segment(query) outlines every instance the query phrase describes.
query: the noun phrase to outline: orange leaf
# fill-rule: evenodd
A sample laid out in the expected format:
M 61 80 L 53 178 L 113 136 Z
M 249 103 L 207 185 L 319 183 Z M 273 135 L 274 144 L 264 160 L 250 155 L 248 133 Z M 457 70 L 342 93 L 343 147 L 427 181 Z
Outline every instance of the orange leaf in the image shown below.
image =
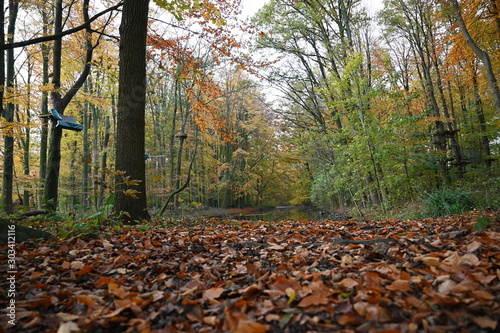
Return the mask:
M 33 272 L 30 277 L 30 279 L 36 279 L 43 275 L 43 273 L 41 272 Z
M 320 294 L 313 294 L 315 295 L 310 295 L 301 300 L 297 306 L 300 307 L 304 307 L 320 305 L 325 305 L 329 303 L 329 301 L 324 295 Z
M 270 326 L 261 324 L 260 323 L 250 319 L 246 319 L 244 320 L 240 320 L 236 328 L 235 333 L 263 333 L 268 331 Z
M 126 297 L 128 293 L 126 292 L 124 288 L 120 287 L 118 284 L 114 283 L 109 283 L 108 286 L 108 292 L 122 299 Z
M 86 266 L 81 269 L 77 272 L 76 271 L 76 275 L 81 276 L 82 276 L 88 273 L 94 269 L 96 267 L 92 265 L 88 265 L 90 266 Z
M 296 280 L 288 279 L 287 277 L 283 276 L 277 276 L 274 283 L 269 287 L 272 289 L 281 291 L 285 293 L 287 288 L 291 288 L 295 290 L 300 290 L 301 286 L 300 285 Z
M 409 281 L 401 280 L 395 280 L 391 285 L 387 286 L 388 291 L 389 290 L 401 292 L 406 291 L 412 291 L 412 289 L 408 282 Z
M 74 297 L 81 303 L 87 306 L 87 308 L 91 308 L 97 306 L 97 305 L 96 301 L 89 296 L 87 295 L 78 295 Z
M 380 284 L 380 278 L 378 274 L 379 273 L 367 271 L 369 272 L 365 272 L 364 277 L 364 285 L 366 289 L 371 290 L 381 291 L 383 289 L 382 288 Z
M 94 283 L 95 287 L 100 288 L 101 288 L 108 285 L 110 283 L 115 282 L 115 280 L 113 278 L 109 277 L 104 277 L 100 278 Z

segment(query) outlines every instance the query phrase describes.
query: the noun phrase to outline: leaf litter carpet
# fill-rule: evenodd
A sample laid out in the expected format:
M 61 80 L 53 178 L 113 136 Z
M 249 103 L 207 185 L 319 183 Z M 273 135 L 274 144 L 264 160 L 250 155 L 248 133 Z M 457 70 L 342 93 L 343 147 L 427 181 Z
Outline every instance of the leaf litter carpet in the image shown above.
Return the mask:
M 64 240 L 20 243 L 16 247 L 18 272 L 15 301 L 15 326 L 9 325 L 6 307 L 7 298 L 1 298 L 1 332 L 225 332 L 248 333 L 273 332 L 499 332 L 500 324 L 500 211 L 473 211 L 444 218 L 404 221 L 391 220 L 369 221 L 318 221 L 244 222 L 208 220 L 180 227 L 158 228 L 144 232 L 134 229 L 107 232 L 94 241 L 75 238 Z M 478 219 L 485 217 L 492 222 L 485 230 L 477 231 L 472 228 Z M 3 246 L 0 271 L 6 272 L 7 252 Z M 3 278 L 0 284 L 1 294 L 6 294 L 10 284 Z

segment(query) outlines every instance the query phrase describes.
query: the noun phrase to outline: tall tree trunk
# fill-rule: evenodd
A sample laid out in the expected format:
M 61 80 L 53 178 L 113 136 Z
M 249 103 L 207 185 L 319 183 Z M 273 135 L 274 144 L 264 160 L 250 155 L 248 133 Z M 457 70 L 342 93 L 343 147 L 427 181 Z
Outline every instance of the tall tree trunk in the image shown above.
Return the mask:
M 500 116 L 500 91 L 490 58 L 489 53 L 480 48 L 469 32 L 465 22 L 461 14 L 461 10 L 458 4 L 458 0 L 451 0 L 451 1 L 460 30 L 466 41 L 469 46 L 479 58 L 482 62 L 484 70 L 485 70 L 490 89 L 493 99 L 495 107 L 499 116 Z
M 31 107 L 31 81 L 33 68 L 32 57 L 33 56 L 29 55 L 27 60 L 27 86 L 28 91 L 26 99 L 26 122 L 27 126 L 25 130 L 25 136 L 21 139 L 23 152 L 23 172 L 27 177 L 30 173 L 30 157 L 31 135 L 31 115 L 30 111 Z M 26 184 L 23 193 L 23 206 L 30 206 L 31 191 L 28 189 Z
M 462 150 L 459 143 L 457 135 L 458 131 L 455 127 L 451 119 L 447 101 L 445 97 L 444 90 L 442 82 L 443 82 L 440 66 L 441 66 L 436 50 L 434 43 L 431 43 L 430 47 L 432 51 L 431 53 L 432 61 L 434 65 L 436 72 L 436 83 L 441 103 L 444 116 L 446 119 L 445 126 L 446 124 L 446 129 L 445 133 L 450 137 L 451 147 L 454 153 L 455 157 L 455 164 L 457 168 L 457 175 L 460 180 L 464 177 L 465 171 L 462 155 Z M 432 40 L 434 40 L 433 32 L 432 29 L 428 29 L 432 35 Z
M 59 178 L 61 154 L 61 149 L 62 129 L 56 126 L 56 122 L 52 121 L 50 124 L 49 143 L 47 161 L 47 166 L 45 182 L 43 203 L 46 208 L 52 210 L 56 210 L 58 203 L 58 194 Z M 53 70 L 52 75 L 53 91 L 51 95 L 53 106 L 61 115 L 65 109 L 57 102 L 62 100 L 60 93 L 61 58 L 62 50 L 62 38 L 59 38 L 54 41 L 53 50 Z M 62 30 L 62 0 L 56 0 L 54 27 L 54 34 L 59 34 Z
M 83 139 L 83 153 L 82 184 L 82 204 L 84 212 L 87 212 L 89 205 L 90 177 L 91 168 L 90 166 L 91 162 L 89 138 L 90 119 L 89 112 L 90 107 L 88 102 L 85 102 L 83 109 L 83 129 L 82 133 Z M 84 90 L 86 93 L 90 93 L 89 85 L 88 81 L 84 86 Z
M 173 190 L 175 187 L 175 162 L 174 158 L 175 154 L 175 146 L 176 126 L 176 122 L 177 118 L 178 110 L 180 103 L 179 81 L 178 74 L 176 74 L 174 84 L 174 105 L 173 109 L 171 130 L 170 134 L 169 147 L 169 166 L 170 184 L 170 188 Z
M 5 51 L 0 51 L 0 116 L 4 116 L 5 111 L 3 105 L 4 96 L 5 70 Z M 5 26 L 4 19 L 5 21 L 5 16 L 3 8 L 4 8 L 4 0 L 0 0 L 0 5 L 2 10 L 0 12 L 0 45 L 5 46 L 5 35 L 4 30 Z
M 39 175 L 41 180 L 44 181 L 46 177 L 47 159 L 47 147 L 49 128 L 48 118 L 44 117 L 43 116 L 42 121 L 40 143 L 40 158 Z M 46 43 L 41 43 L 42 63 L 42 83 L 45 88 L 49 83 L 49 64 L 50 46 Z M 44 35 L 49 35 L 49 26 L 50 22 L 49 15 L 42 8 L 43 31 Z M 44 114 L 48 114 L 48 93 L 44 88 L 42 92 L 41 113 Z M 43 204 L 41 200 L 37 203 L 40 207 Z
M 9 128 L 4 138 L 4 165 L 2 187 L 2 203 L 7 214 L 13 214 L 13 195 L 14 157 L 14 139 L 13 128 Z M 7 68 L 6 87 L 10 98 L 12 98 L 12 96 L 14 85 L 14 67 L 15 61 L 13 48 L 12 49 L 7 50 Z M 9 7 L 8 42 L 13 43 L 18 10 L 18 0 L 9 0 Z M 7 123 L 13 125 L 15 105 L 10 99 L 6 108 L 4 111 L 4 117 Z
M 487 134 L 487 130 L 486 119 L 483 110 L 483 103 L 480 96 L 479 92 L 479 88 L 476 75 L 473 75 L 473 81 L 475 101 L 475 109 L 479 123 L 480 127 L 481 141 L 480 140 L 481 150 L 481 155 L 484 162 L 486 163 L 487 167 L 491 167 L 492 161 L 491 155 L 490 142 Z
M 51 96 L 53 106 L 59 114 L 63 114 L 67 106 L 85 82 L 90 71 L 94 47 L 91 44 L 91 27 L 86 27 L 86 57 L 84 61 L 84 67 L 80 76 L 78 79 L 63 97 L 61 97 L 61 69 L 62 47 L 62 38 L 59 38 L 54 41 L 53 54 L 53 89 Z M 56 126 L 56 122 L 52 120 L 49 144 L 49 150 L 47 168 L 47 172 L 45 180 L 44 204 L 47 209 L 52 210 L 56 210 L 58 205 L 58 193 L 61 153 L 62 128 Z M 57 34 L 62 31 L 62 0 L 56 0 L 56 8 L 54 24 L 54 33 Z M 89 7 L 89 0 L 84 0 L 83 7 L 83 18 L 85 22 L 89 21 L 88 9 Z
M 106 170 L 107 166 L 107 148 L 109 143 L 110 137 L 110 131 L 111 127 L 110 118 L 109 116 L 106 117 L 105 126 L 105 130 L 102 149 L 103 153 L 102 152 L 101 163 L 101 169 L 102 171 Z M 103 184 L 104 185 L 100 186 L 100 190 L 99 194 L 101 198 L 104 198 L 105 185 L 107 180 L 106 177 L 106 173 L 102 172 L 101 177 L 101 179 Z
M 138 220 L 149 219 L 147 207 L 145 176 L 145 114 L 146 92 L 146 43 L 148 16 L 148 8 L 149 0 L 129 0 L 124 2 L 120 30 L 119 69 L 119 94 L 116 139 L 116 169 L 124 172 L 134 180 L 140 181 L 139 185 L 130 188 L 139 192 L 135 198 L 124 193 L 130 187 L 122 183 L 121 179 L 117 179 L 117 191 L 113 209 L 117 213 L 127 212 L 122 216 L 126 222 L 131 223 Z

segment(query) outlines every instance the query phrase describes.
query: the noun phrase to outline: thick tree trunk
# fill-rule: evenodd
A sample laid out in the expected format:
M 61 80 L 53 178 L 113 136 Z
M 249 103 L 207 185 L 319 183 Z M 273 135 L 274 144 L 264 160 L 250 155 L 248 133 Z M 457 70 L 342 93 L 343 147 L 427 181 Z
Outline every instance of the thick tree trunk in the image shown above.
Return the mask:
M 2 204 L 6 213 L 11 215 L 13 212 L 13 190 L 14 168 L 14 134 L 13 129 L 8 129 L 4 138 L 4 156 L 2 188 Z M 8 43 L 13 43 L 14 39 L 15 26 L 17 18 L 18 8 L 18 0 L 11 0 L 9 3 L 9 13 L 8 38 Z M 7 70 L 6 85 L 8 93 L 12 95 L 12 90 L 14 86 L 14 61 L 14 50 L 7 50 Z M 13 123 L 14 117 L 15 105 L 10 101 L 4 111 L 4 117 L 7 123 Z
M 46 177 L 47 159 L 47 146 L 49 131 L 49 125 L 48 118 L 44 117 L 42 120 L 41 134 L 40 141 L 40 158 L 39 175 L 41 180 L 44 181 Z M 42 80 L 43 86 L 48 85 L 50 79 L 49 76 L 49 61 L 50 47 L 45 43 L 41 45 L 42 55 Z M 48 92 L 44 90 L 42 93 L 41 114 L 48 114 L 49 111 L 48 106 Z M 48 35 L 49 31 L 48 27 L 50 23 L 49 15 L 43 11 L 42 11 L 41 15 L 43 20 L 43 31 L 44 35 Z M 41 200 L 40 195 L 39 199 L 38 206 L 42 206 L 43 202 Z
M 117 192 L 113 210 L 117 213 L 127 212 L 122 216 L 126 222 L 131 223 L 138 220 L 149 219 L 147 208 L 145 176 L 145 118 L 146 86 L 146 44 L 148 13 L 148 0 L 129 0 L 124 2 L 120 30 L 121 37 L 119 55 L 120 59 L 119 64 L 120 69 L 119 80 L 119 94 L 116 139 L 116 169 L 125 172 L 131 179 L 140 181 L 139 185 L 129 188 L 139 192 L 136 199 L 123 193 L 130 187 L 120 182 L 121 178 L 117 178 Z
M 47 159 L 47 167 L 44 188 L 44 194 L 43 203 L 44 207 L 50 210 L 56 210 L 58 203 L 58 196 L 59 176 L 61 155 L 60 151 L 61 147 L 62 131 L 61 127 L 56 127 L 56 121 L 50 121 L 49 144 L 49 149 Z M 61 65 L 62 43 L 62 38 L 59 38 L 54 41 L 53 52 L 53 77 L 52 82 L 54 86 L 54 90 L 51 97 L 54 108 L 62 115 L 65 107 L 59 102 L 62 100 L 59 92 L 60 86 Z M 62 0 L 56 0 L 54 27 L 54 33 L 57 34 L 62 31 Z
M 62 98 L 60 93 L 61 83 L 62 38 L 55 39 L 53 50 L 53 76 L 52 80 L 53 86 L 53 90 L 51 95 L 53 107 L 62 115 L 67 106 L 85 82 L 89 74 L 92 60 L 93 50 L 90 37 L 91 31 L 90 27 L 87 28 L 86 55 L 83 71 L 78 79 L 67 93 Z M 56 210 L 58 206 L 58 191 L 61 155 L 61 147 L 62 131 L 61 127 L 56 127 L 55 121 L 51 121 L 51 130 L 49 142 L 49 150 L 47 168 L 47 172 L 45 180 L 45 190 L 43 203 L 48 210 Z M 54 33 L 59 34 L 62 30 L 62 0 L 56 0 L 56 11 L 54 23 Z M 85 22 L 89 21 L 88 9 L 89 5 L 89 0 L 84 0 L 83 9 L 83 17 Z

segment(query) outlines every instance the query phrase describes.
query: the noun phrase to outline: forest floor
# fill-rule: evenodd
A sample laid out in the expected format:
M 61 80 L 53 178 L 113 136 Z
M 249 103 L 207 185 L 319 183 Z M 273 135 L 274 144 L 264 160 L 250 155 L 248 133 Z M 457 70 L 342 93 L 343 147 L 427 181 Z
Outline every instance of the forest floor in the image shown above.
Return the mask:
M 179 226 L 144 228 L 140 226 L 106 231 L 92 239 L 81 237 L 48 241 L 28 241 L 15 245 L 15 267 L 8 267 L 8 245 L 0 246 L 0 291 L 0 332 L 224 332 L 247 333 L 272 332 L 498 332 L 500 317 L 500 210 L 470 212 L 438 219 L 358 221 L 309 221 L 249 222 L 214 218 Z

